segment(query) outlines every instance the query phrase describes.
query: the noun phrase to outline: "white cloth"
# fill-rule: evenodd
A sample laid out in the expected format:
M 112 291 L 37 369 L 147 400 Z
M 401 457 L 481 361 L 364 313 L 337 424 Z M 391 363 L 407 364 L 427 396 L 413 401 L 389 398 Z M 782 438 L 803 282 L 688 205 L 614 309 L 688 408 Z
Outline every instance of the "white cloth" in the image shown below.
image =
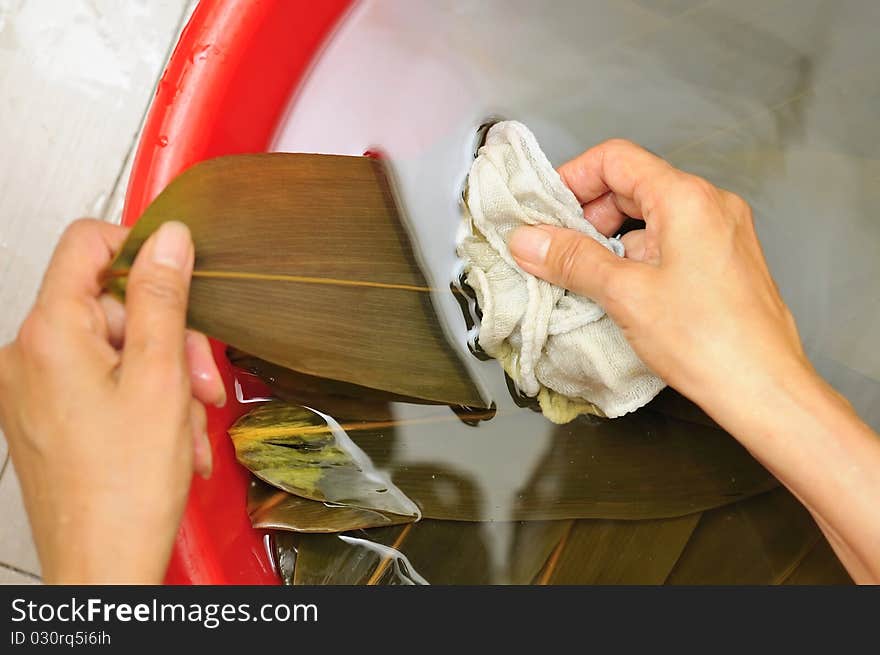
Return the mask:
M 579 230 L 618 255 L 625 254 L 621 241 L 604 237 L 584 217 L 581 206 L 540 149 L 533 134 L 519 122 L 507 121 L 493 125 L 471 168 L 467 181 L 466 208 L 457 249 L 465 264 L 466 281 L 474 290 L 483 316 L 478 334 L 481 348 L 500 363 L 522 392 L 538 399 L 545 417 L 562 424 L 585 412 L 615 418 L 645 405 L 666 385 L 638 359 L 620 331 L 597 303 L 530 275 L 519 268 L 508 251 L 507 242 L 514 229 L 522 225 L 548 224 Z

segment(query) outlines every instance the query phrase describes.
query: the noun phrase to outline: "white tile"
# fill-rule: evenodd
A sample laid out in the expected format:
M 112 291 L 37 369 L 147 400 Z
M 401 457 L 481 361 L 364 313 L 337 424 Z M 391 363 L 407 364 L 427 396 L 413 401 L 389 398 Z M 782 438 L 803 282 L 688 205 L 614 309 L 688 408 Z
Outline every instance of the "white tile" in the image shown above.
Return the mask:
M 35 575 L 40 575 L 40 566 L 31 534 L 27 516 L 23 506 L 19 484 L 13 467 L 10 463 L 6 468 L 0 481 L 0 514 L 2 518 L 0 525 L 0 564 L 4 564 Z
M 0 585 L 21 585 L 42 584 L 39 578 L 10 568 L 0 564 Z
M 129 170 L 126 165 L 161 69 L 195 3 L 191 0 L 141 0 L 130 2 L 103 0 L 0 0 L 0 203 L 0 341 L 0 345 L 12 339 L 32 303 L 48 259 L 61 232 L 75 218 L 88 215 L 114 219 L 118 213 Z M 37 574 L 39 570 L 14 471 L 8 466 L 0 481 L 0 563 Z M 7 444 L 0 431 L 0 464 L 7 459 Z M 0 581 L 20 573 L 0 565 Z
M 120 3 L 115 0 L 30 0 L 26 1 L 0 0 L 0 154 L 0 280 L 0 343 L 10 340 L 31 304 L 50 254 L 65 225 L 81 215 L 103 215 L 130 149 L 163 64 L 189 1 L 171 0 Z

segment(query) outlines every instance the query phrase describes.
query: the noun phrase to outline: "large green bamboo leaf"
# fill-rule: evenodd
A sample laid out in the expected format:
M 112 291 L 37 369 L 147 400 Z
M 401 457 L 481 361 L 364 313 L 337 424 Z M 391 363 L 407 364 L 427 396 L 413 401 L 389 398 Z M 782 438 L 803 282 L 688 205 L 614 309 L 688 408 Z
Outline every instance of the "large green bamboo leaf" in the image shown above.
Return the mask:
M 545 584 L 632 584 L 655 585 L 663 584 L 682 552 L 699 520 L 699 513 L 677 518 L 635 521 L 585 520 L 574 521 L 570 531 L 562 538 L 538 581 Z
M 405 395 L 453 404 L 480 406 L 484 402 L 454 349 L 449 345 L 434 312 L 425 278 L 416 262 L 407 232 L 402 224 L 381 162 L 365 157 L 273 153 L 222 157 L 197 164 L 176 178 L 144 212 L 111 268 L 108 289 L 124 295 L 129 268 L 144 241 L 166 220 L 180 220 L 189 226 L 195 243 L 196 261 L 190 295 L 188 321 L 194 328 L 269 361 L 306 373 Z
M 667 582 L 671 584 L 778 584 L 789 576 L 820 538 L 820 532 L 809 513 L 786 489 L 780 488 L 746 501 L 705 513 Z
M 537 462 L 529 477 L 505 475 L 505 454 L 534 438 L 519 428 L 517 414 L 499 414 L 478 428 L 463 426 L 448 408 L 427 406 L 405 421 L 360 421 L 342 424 L 310 410 L 277 402 L 253 410 L 230 429 L 239 461 L 266 482 L 300 496 L 405 515 L 406 498 L 417 504 L 425 518 L 467 521 L 508 521 L 583 518 L 643 519 L 682 516 L 734 502 L 773 488 L 778 483 L 727 434 L 699 424 L 682 422 L 653 412 L 642 412 L 616 420 L 582 419 L 556 429 L 542 460 Z M 441 462 L 415 464 L 405 454 L 439 442 L 446 448 L 463 448 L 470 463 L 494 474 L 479 480 L 460 475 Z M 390 495 L 370 480 L 359 479 L 364 470 L 378 473 L 379 462 L 397 491 Z M 486 493 L 511 499 L 507 504 L 486 504 Z M 346 452 L 358 453 L 359 465 L 352 465 Z M 451 438 L 453 428 L 465 431 L 457 441 Z M 471 448 L 477 438 L 481 448 Z
M 253 528 L 270 529 L 309 533 L 336 533 L 351 530 L 394 525 L 415 521 L 415 516 L 405 516 L 358 507 L 333 505 L 297 496 L 264 483 L 257 479 L 252 479 L 248 492 L 248 512 Z

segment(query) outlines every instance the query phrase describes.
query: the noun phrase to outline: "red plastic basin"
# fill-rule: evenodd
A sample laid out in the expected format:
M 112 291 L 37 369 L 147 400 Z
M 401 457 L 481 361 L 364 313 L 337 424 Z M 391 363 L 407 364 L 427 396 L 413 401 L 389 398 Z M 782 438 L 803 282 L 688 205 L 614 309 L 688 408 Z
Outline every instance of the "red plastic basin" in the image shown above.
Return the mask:
M 291 96 L 329 32 L 349 6 L 351 0 L 202 0 L 188 23 L 159 82 L 138 147 L 126 197 L 122 223 L 132 225 L 148 205 L 176 175 L 197 162 L 219 155 L 265 151 Z M 246 408 L 235 401 L 231 371 L 222 344 L 214 343 L 214 354 L 226 383 L 229 402 L 224 409 L 208 408 L 208 430 L 214 457 L 214 473 L 208 482 L 195 477 L 165 580 L 170 584 L 270 584 L 279 582 L 265 547 L 266 533 L 252 529 L 246 513 L 247 472 L 235 461 L 233 448 L 225 430 Z

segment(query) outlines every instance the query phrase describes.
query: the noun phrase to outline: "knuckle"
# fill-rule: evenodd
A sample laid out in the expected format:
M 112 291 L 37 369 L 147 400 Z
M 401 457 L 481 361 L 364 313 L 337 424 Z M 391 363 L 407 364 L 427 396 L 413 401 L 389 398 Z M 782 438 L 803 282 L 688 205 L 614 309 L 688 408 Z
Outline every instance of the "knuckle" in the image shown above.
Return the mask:
M 612 169 L 621 165 L 626 160 L 627 156 L 632 154 L 634 151 L 641 150 L 640 146 L 628 140 L 621 138 L 612 138 L 603 142 L 600 146 L 602 157 L 607 168 Z
M 29 356 L 41 359 L 50 359 L 53 340 L 49 323 L 38 311 L 34 311 L 26 317 L 20 328 L 17 339 L 22 351 Z
M 726 207 L 738 219 L 748 224 L 753 224 L 753 214 L 752 209 L 748 202 L 740 196 L 732 192 L 724 191 L 722 192 Z
M 65 230 L 62 236 L 62 240 L 78 240 L 88 233 L 94 231 L 96 220 L 88 218 L 78 218 L 70 223 Z
M 615 137 L 606 140 L 600 145 L 609 150 L 626 150 L 639 147 L 633 142 L 624 138 Z
M 694 175 L 688 175 L 686 182 L 688 193 L 692 195 L 696 201 L 706 204 L 717 204 L 719 200 L 719 190 L 713 185 L 705 179 Z

